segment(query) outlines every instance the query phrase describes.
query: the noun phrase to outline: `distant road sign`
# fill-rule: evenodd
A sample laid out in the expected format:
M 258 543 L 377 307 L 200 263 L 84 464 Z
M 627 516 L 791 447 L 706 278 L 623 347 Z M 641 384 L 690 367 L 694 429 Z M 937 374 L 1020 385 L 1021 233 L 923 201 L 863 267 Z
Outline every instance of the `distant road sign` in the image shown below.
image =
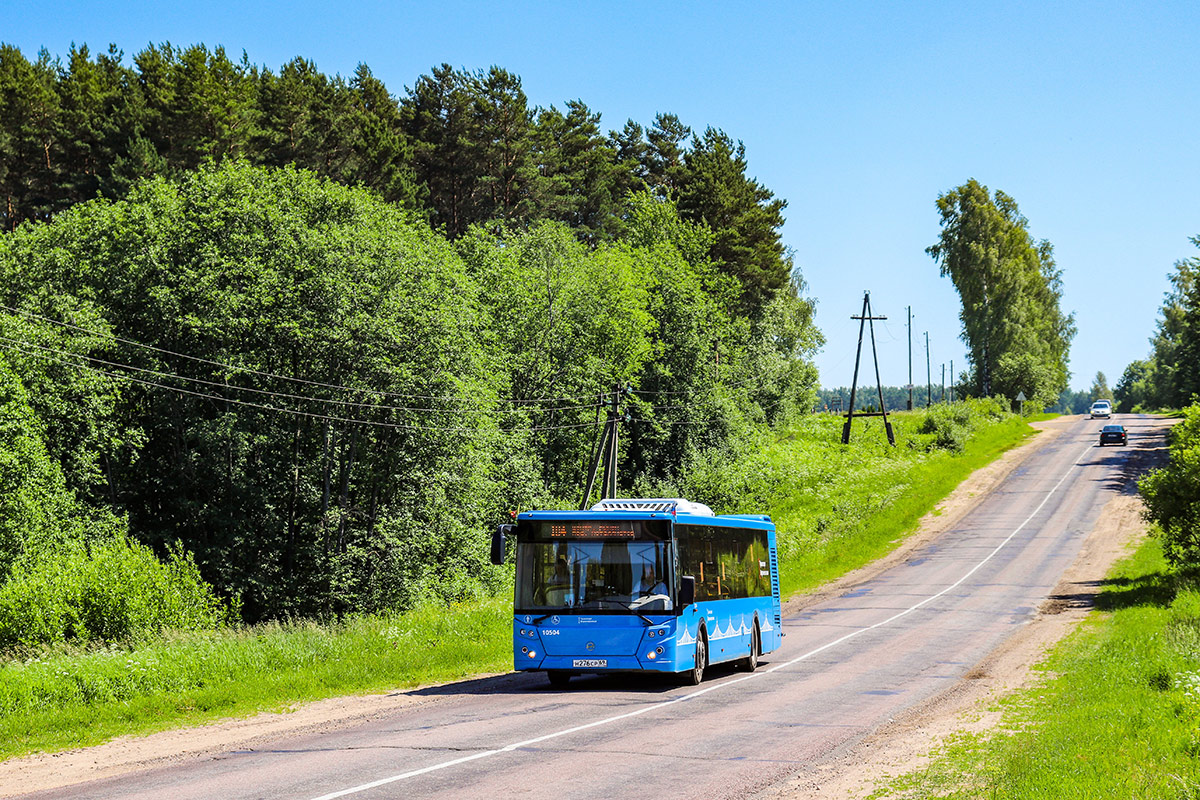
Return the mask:
M 1023 391 L 1019 391 L 1015 399 L 1018 402 L 1023 402 L 1027 399 L 1024 394 Z

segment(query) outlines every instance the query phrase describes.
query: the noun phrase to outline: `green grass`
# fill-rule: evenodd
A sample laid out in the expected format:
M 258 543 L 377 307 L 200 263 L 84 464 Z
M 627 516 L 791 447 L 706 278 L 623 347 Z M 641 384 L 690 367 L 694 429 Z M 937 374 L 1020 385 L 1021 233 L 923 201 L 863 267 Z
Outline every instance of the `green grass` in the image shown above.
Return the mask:
M 465 605 L 422 608 L 403 615 L 360 617 L 333 624 L 304 622 L 254 626 L 235 631 L 177 634 L 140 646 L 47 653 L 38 659 L 8 661 L 0 666 L 0 758 L 95 744 L 117 735 L 141 733 L 264 710 L 283 710 L 293 703 L 355 693 L 370 693 L 446 681 L 484 672 L 511 670 L 511 600 L 494 599 Z
M 450 607 L 431 606 L 403 615 L 354 617 L 338 623 L 302 622 L 167 636 L 145 643 L 44 651 L 36 658 L 0 658 L 0 757 L 90 745 L 121 734 L 140 734 L 219 718 L 287 708 L 294 703 L 335 696 L 403 688 L 511 669 L 511 600 L 508 596 Z M 931 448 L 938 433 L 921 433 L 923 412 L 893 415 L 899 447 L 888 447 L 880 421 L 857 422 L 850 447 L 840 445 L 841 419 L 830 415 L 811 415 L 767 447 L 734 464 L 716 465 L 707 477 L 712 490 L 743 511 L 768 510 L 779 525 L 782 581 L 785 594 L 820 584 L 888 552 L 960 480 L 1033 432 L 1024 422 L 1010 416 L 998 421 L 972 411 L 973 436 L 960 426 L 953 434 L 966 445 L 960 454 Z
M 928 768 L 891 782 L 873 796 L 917 798 L 1171 798 L 1200 798 L 1200 580 L 1169 573 L 1158 539 L 1150 539 L 1112 571 L 1098 600 L 1098 608 L 1076 632 L 1058 645 L 1040 667 L 1046 678 L 1036 686 L 1004 701 L 1004 725 L 991 735 L 964 736 L 948 745 Z

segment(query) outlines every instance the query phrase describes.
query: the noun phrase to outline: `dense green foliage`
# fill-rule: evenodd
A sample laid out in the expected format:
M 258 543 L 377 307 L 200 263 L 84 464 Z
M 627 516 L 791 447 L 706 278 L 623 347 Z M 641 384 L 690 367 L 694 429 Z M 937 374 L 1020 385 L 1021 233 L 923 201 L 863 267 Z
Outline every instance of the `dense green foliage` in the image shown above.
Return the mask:
M 1052 245 L 1047 241 L 1034 242 L 1028 231 L 1028 220 L 1020 214 L 1015 200 L 1001 191 L 992 192 L 973 179 L 937 198 L 942 228 L 939 242 L 926 250 L 939 264 L 943 276 L 950 276 L 961 299 L 962 338 L 968 347 L 971 371 L 968 388 L 973 396 L 1002 396 L 1012 398 L 1023 391 L 1032 410 L 1053 405 L 1067 384 L 1069 345 L 1075 333 L 1073 314 L 1065 316 L 1058 305 L 1062 295 L 1061 272 L 1054 263 Z
M 999 731 L 962 736 L 952 741 L 928 766 L 876 790 L 871 797 L 1039 799 L 1132 797 L 1167 800 L 1200 797 L 1200 618 L 1200 591 L 1196 580 L 1168 569 L 1157 540 L 1152 539 L 1110 573 L 1096 604 L 1103 613 L 1095 615 L 1053 650 L 1042 666 L 1045 680 L 1005 701 L 1005 717 Z
M 1111 401 L 1114 399 L 1112 390 L 1108 386 L 1106 377 L 1102 371 L 1097 373 L 1092 385 L 1089 390 L 1089 393 L 1093 402 L 1097 400 L 1107 400 Z
M 92 543 L 72 542 L 51 553 L 19 560 L 0 589 L 0 647 L 34 649 L 49 643 L 72 641 L 119 641 L 143 639 L 169 630 L 208 629 L 224 625 L 228 607 L 214 595 L 191 560 L 176 549 L 165 564 L 147 547 L 120 535 Z
M 1168 466 L 1152 471 L 1139 481 L 1139 490 L 1146 504 L 1146 515 L 1159 525 L 1166 557 L 1176 567 L 1190 569 L 1200 568 L 1200 404 L 1194 404 L 1184 411 L 1183 420 L 1172 428 Z
M 0 581 L 7 578 L 15 562 L 29 553 L 53 550 L 67 542 L 107 537 L 117 520 L 91 520 L 67 486 L 58 462 L 47 452 L 37 417 L 29 404 L 27 391 L 4 357 L 0 354 L 0 494 Z
M 821 341 L 800 279 L 779 241 L 785 203 L 748 176 L 744 147 L 717 129 L 696 135 L 671 113 L 604 135 L 598 115 L 577 99 L 560 108 L 530 107 L 518 77 L 498 67 L 474 73 L 441 65 L 396 97 L 362 64 L 348 81 L 298 57 L 276 71 L 229 58 L 223 48 L 162 44 L 125 57 L 73 46 L 64 63 L 43 50 L 32 63 L 15 47 L 0 44 L 0 301 L 0 388 L 7 438 L 0 455 L 0 598 L 10 611 L 5 642 L 119 637 L 221 614 L 189 564 L 249 618 L 408 607 L 423 597 L 461 598 L 502 586 L 506 573 L 485 563 L 486 529 L 511 508 L 579 504 L 603 406 L 620 390 L 626 422 L 621 451 L 623 488 L 668 490 L 703 452 L 721 452 L 811 408 L 815 371 L 808 358 Z M 78 604 L 88 581 L 124 569 L 142 610 L 88 617 Z M 60 609 L 39 633 L 16 609 L 36 597 Z M 56 566 L 80 579 L 49 597 L 44 579 Z M 152 593 L 192 599 L 173 623 Z M 178 541 L 183 550 L 155 567 L 125 530 L 164 559 Z
M 420 215 L 453 240 L 480 224 L 528 225 L 548 220 L 564 223 L 577 238 L 593 244 L 618 239 L 625 227 L 625 202 L 631 192 L 647 191 L 676 200 L 683 219 L 711 227 L 707 259 L 738 282 L 743 309 L 756 315 L 789 283 L 792 265 L 779 239 L 786 203 L 748 175 L 744 147 L 717 129 L 696 136 L 672 114 L 659 114 L 649 129 L 629 120 L 620 132 L 602 132 L 599 115 L 580 100 L 569 100 L 563 109 L 530 107 L 519 77 L 499 67 L 469 73 L 444 64 L 419 77 L 399 99 L 361 63 L 350 79 L 323 75 L 312 62 L 298 57 L 275 71 L 200 45 L 178 48 L 167 43 L 137 52 L 129 66 L 115 46 L 93 57 L 86 45 L 72 47 L 64 63 L 43 50 L 32 63 L 15 46 L 0 44 L 0 227 L 9 231 L 25 220 L 45 220 L 73 204 L 97 197 L 122 198 L 137 179 L 157 175 L 178 176 L 203 164 L 241 158 L 265 166 L 294 165 L 345 184 L 362 186 Z
M 190 560 L 176 549 L 164 565 L 148 548 L 127 539 L 124 522 L 107 509 L 81 503 L 66 482 L 59 462 L 51 458 L 42 440 L 43 426 L 29 402 L 29 393 L 0 354 L 0 518 L 0 648 L 29 647 L 71 640 L 115 640 L 146 637 L 170 628 L 200 628 L 223 624 L 227 608 L 212 595 Z
M 498 588 L 506 574 L 487 563 L 487 529 L 512 508 L 578 505 L 602 409 L 617 386 L 625 397 L 621 487 L 674 487 L 690 463 L 738 446 L 760 425 L 784 422 L 811 407 L 816 372 L 807 359 L 820 340 L 796 276 L 753 316 L 744 313 L 742 286 L 709 257 L 712 231 L 681 219 L 670 201 L 645 193 L 630 196 L 624 210 L 626 238 L 588 247 L 560 223 L 473 227 L 452 244 L 411 213 L 372 195 L 301 171 L 228 164 L 135 185 L 125 200 L 81 203 L 46 224 L 23 225 L 0 240 L 0 303 L 16 310 L 0 315 L 6 353 L 28 394 L 49 458 L 62 465 L 65 485 L 90 505 L 128 515 L 132 535 L 162 553 L 176 540 L 194 555 L 202 576 L 226 596 L 240 597 L 247 618 L 408 607 L 423 597 L 461 598 Z
M 1113 392 L 1108 386 L 1106 377 L 1103 372 L 1098 372 L 1090 387 L 1086 390 L 1073 390 L 1066 388 L 1061 391 L 1056 402 L 1045 409 L 1050 412 L 1066 414 L 1087 414 L 1091 406 L 1096 400 L 1105 399 L 1115 402 Z
M 1129 364 L 1114 389 L 1118 412 L 1151 411 L 1158 409 L 1179 409 L 1191 403 L 1200 393 L 1200 300 L 1200 256 L 1177 261 L 1170 279 L 1172 289 L 1167 294 L 1161 309 L 1156 334 L 1151 338 L 1152 350 L 1148 357 Z M 1192 237 L 1191 242 L 1200 248 L 1200 237 Z
M 171 634 L 148 641 L 125 642 L 103 648 L 62 645 L 30 659 L 0 659 L 0 756 L 92 744 L 115 735 L 152 731 L 177 724 L 282 707 L 298 701 L 445 681 L 482 672 L 504 671 L 511 667 L 511 599 L 503 596 L 462 604 L 421 606 L 409 613 L 351 614 L 339 620 L 269 623 L 214 631 Z M 923 411 L 896 417 L 900 448 L 888 447 L 876 421 L 858 423 L 862 428 L 848 447 L 839 444 L 840 421 L 829 415 L 809 415 L 747 451 L 747 458 L 724 460 L 697 472 L 689 489 L 714 494 L 723 510 L 751 507 L 768 511 L 778 523 L 784 554 L 781 566 L 784 594 L 813 586 L 862 565 L 891 549 L 965 476 L 1032 432 L 1026 424 L 986 403 L 966 407 L 973 431 L 962 454 L 939 449 L 934 442 L 942 421 L 928 422 Z

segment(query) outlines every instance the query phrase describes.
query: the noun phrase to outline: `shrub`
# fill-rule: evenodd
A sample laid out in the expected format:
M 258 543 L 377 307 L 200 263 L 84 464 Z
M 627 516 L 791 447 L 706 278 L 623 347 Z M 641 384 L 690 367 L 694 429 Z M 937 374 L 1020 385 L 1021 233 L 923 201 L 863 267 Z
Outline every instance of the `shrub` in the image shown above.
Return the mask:
M 919 430 L 923 434 L 933 434 L 932 447 L 960 453 L 973 432 L 984 425 L 999 421 L 1011 415 L 1005 408 L 1001 399 L 993 398 L 971 399 L 949 405 L 941 404 L 932 406 L 927 409 Z
M 122 537 L 92 543 L 72 542 L 46 555 L 18 560 L 0 591 L 0 648 L 33 647 L 63 641 L 110 641 L 145 638 L 168 629 L 200 629 L 222 625 L 232 612 L 201 579 L 193 560 L 177 547 L 164 564 L 148 547 Z
M 1139 482 L 1139 490 L 1146 504 L 1146 517 L 1158 524 L 1167 560 L 1176 568 L 1189 568 L 1200 566 L 1200 402 L 1184 410 L 1184 418 L 1172 431 L 1168 465 L 1164 468 L 1153 470 Z

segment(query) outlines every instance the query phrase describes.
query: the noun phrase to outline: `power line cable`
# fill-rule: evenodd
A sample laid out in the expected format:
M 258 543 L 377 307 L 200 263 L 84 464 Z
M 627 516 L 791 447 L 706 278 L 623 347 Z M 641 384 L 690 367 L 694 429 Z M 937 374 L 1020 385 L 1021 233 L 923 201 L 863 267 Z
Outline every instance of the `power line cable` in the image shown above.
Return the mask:
M 567 405 L 535 410 L 541 412 L 585 410 L 601 407 L 612 392 L 599 392 L 591 394 L 551 398 L 533 398 L 522 400 L 477 401 L 467 398 L 399 393 L 320 382 L 243 367 L 174 351 L 65 322 L 0 304 L 0 310 L 124 344 L 225 369 L 307 385 L 350 392 L 376 394 L 380 396 L 453 402 L 490 402 L 517 404 L 526 403 L 561 402 L 596 397 L 600 402 Z M 223 389 L 229 389 L 282 399 L 321 403 L 361 409 L 392 411 L 475 414 L 485 415 L 495 413 L 510 414 L 523 413 L 528 409 L 430 409 L 319 398 L 247 387 L 169 373 L 50 348 L 30 342 L 0 337 L 5 340 L 116 368 Z M 757 382 L 762 382 L 786 369 L 784 364 L 771 373 L 758 375 L 735 382 L 719 385 L 734 388 Z M 636 394 L 645 396 L 693 394 L 695 390 L 632 390 Z M 653 410 L 675 410 L 686 406 L 657 407 Z
M 479 428 L 455 426 L 432 426 L 390 422 L 335 416 L 241 400 L 182 388 L 140 379 L 124 373 L 115 373 L 86 364 L 70 362 L 16 345 L 0 342 L 0 346 L 10 350 L 16 350 L 30 356 L 39 357 L 69 366 L 87 370 L 117 380 L 121 380 L 190 396 L 278 413 L 288 414 L 327 421 L 369 425 L 383 428 L 443 432 L 478 432 Z M 593 427 L 593 423 L 580 423 L 567 425 L 522 427 L 514 430 L 535 432 Z
M 520 400 L 475 401 L 469 398 L 410 394 L 354 387 L 309 380 L 230 364 L 174 351 L 65 322 L 0 304 L 0 310 L 112 341 L 229 370 L 329 389 L 401 398 L 459 402 L 532 403 L 596 398 L 601 402 L 576 404 L 540 409 L 430 409 L 330 399 L 259 389 L 164 372 L 57 349 L 22 340 L 0 336 L 0 340 L 119 369 L 226 390 L 246 392 L 267 397 L 335 405 L 359 409 L 424 413 L 494 414 L 514 414 L 532 410 L 548 413 L 559 411 L 588 410 L 601 407 L 612 392 L 599 392 L 591 394 L 552 398 L 535 398 Z M 764 381 L 781 373 L 788 367 L 785 363 L 773 371 L 719 386 L 734 388 Z M 636 394 L 645 396 L 694 394 L 695 390 L 631 390 Z M 689 408 L 689 405 L 651 407 L 656 412 Z M 213 396 L 224 401 L 265 408 L 276 408 L 238 401 L 222 396 Z M 138 383 L 169 389 L 173 387 L 130 378 Z M 527 430 L 549 430 L 556 426 L 537 426 Z M 101 370 L 94 370 L 113 377 L 121 377 Z M 198 396 L 208 396 L 203 393 L 186 392 Z M 352 418 L 327 417 L 340 420 Z M 328 415 L 311 415 L 324 418 Z
M 388 397 L 449 402 L 492 402 L 452 396 L 438 396 L 400 393 L 354 387 L 311 380 L 234 365 L 166 349 L 125 338 L 106 332 L 94 330 L 0 304 L 0 310 L 124 344 L 233 371 L 318 387 L 353 392 L 377 394 Z M 502 401 L 514 404 L 550 402 L 567 402 L 573 400 L 590 399 L 597 396 L 606 397 L 611 392 L 601 392 L 554 398 L 536 398 Z M 579 407 L 593 408 L 590 404 Z
M 533 409 L 438 409 L 434 408 L 397 406 L 332 399 L 277 392 L 198 378 L 194 378 L 131 365 L 50 347 L 23 340 L 0 336 L 0 341 L 25 346 L 71 358 L 82 359 L 92 363 L 167 379 L 192 383 L 221 389 L 238 391 L 276 398 L 334 405 L 371 410 L 489 415 L 497 413 L 504 414 L 514 414 L 532 411 L 545 413 L 563 410 L 591 409 L 603 405 L 598 403 L 560 407 Z

